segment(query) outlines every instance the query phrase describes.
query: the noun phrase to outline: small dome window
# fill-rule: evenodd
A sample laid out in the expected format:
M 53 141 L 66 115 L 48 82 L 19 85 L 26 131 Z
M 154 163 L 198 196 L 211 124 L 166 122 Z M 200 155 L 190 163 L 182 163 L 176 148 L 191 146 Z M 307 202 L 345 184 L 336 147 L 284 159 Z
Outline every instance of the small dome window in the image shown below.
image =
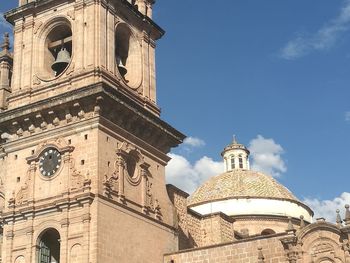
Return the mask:
M 243 159 L 242 155 L 239 155 L 239 168 L 242 169 L 243 169 Z
M 232 155 L 230 160 L 231 164 L 231 168 L 232 170 L 236 168 L 235 165 L 235 157 L 233 156 Z
M 274 230 L 270 229 L 264 229 L 261 233 L 261 235 L 271 235 L 276 233 Z

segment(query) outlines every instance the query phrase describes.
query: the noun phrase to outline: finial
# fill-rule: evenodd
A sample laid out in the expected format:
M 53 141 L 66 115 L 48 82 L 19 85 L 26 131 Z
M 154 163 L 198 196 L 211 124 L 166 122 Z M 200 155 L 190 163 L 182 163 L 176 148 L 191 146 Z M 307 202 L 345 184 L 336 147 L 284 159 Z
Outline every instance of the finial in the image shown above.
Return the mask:
M 345 207 L 346 211 L 345 212 L 345 217 L 344 221 L 346 226 L 350 226 L 350 213 L 349 206 L 350 208 L 349 204 L 346 204 Z
M 264 263 L 264 259 L 265 259 L 263 254 L 262 251 L 262 247 L 258 247 L 258 263 Z
M 296 231 L 292 223 L 292 218 L 290 217 L 288 217 L 288 225 L 287 232 L 295 232 Z
M 237 139 L 235 133 L 233 136 L 233 144 L 238 144 Z
M 10 46 L 9 33 L 6 32 L 6 34 L 5 32 L 3 38 L 4 40 L 2 44 L 1 47 L 3 50 L 9 50 L 10 48 Z
M 340 215 L 340 211 L 338 208 L 336 211 L 336 223 L 339 228 L 342 224 L 342 220 Z
M 305 226 L 304 216 L 302 214 L 300 217 L 300 229 L 304 228 Z

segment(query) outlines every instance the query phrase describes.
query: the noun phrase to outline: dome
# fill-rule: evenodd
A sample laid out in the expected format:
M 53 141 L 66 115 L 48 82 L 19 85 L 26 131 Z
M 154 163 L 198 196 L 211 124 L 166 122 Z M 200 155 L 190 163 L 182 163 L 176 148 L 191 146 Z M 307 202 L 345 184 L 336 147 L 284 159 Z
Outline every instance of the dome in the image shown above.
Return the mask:
M 270 216 L 299 218 L 302 216 L 307 222 L 312 222 L 313 213 L 311 209 L 300 201 L 285 187 L 279 183 L 272 177 L 263 173 L 250 170 L 249 159 L 249 150 L 242 144 L 238 143 L 235 136 L 233 142 L 224 149 L 222 156 L 224 160 L 225 172 L 217 176 L 212 177 L 195 191 L 188 200 L 188 207 L 192 210 L 202 215 L 209 215 L 215 213 L 223 213 L 229 216 Z
M 194 192 L 189 201 L 189 207 L 218 200 L 244 198 L 257 198 L 274 199 L 287 200 L 295 202 L 299 202 L 299 200 L 285 187 L 270 176 L 263 174 L 263 173 L 250 170 L 232 170 L 222 174 L 211 178 Z
M 188 207 L 194 211 L 202 215 L 207 215 L 215 213 L 223 213 L 229 216 L 277 216 L 299 218 L 302 216 L 307 222 L 312 222 L 313 213 L 311 209 L 300 201 L 285 187 L 279 183 L 272 177 L 256 171 L 240 169 L 234 169 L 213 177 L 197 189 L 191 196 L 188 201 Z

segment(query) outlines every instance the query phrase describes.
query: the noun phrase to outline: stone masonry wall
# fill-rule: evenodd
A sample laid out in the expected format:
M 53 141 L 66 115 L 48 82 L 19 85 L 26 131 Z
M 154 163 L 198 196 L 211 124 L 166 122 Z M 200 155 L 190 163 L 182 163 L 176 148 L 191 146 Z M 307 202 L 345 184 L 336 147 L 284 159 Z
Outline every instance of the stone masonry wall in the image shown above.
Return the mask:
M 217 214 L 214 214 L 210 216 L 203 219 L 201 223 L 201 227 L 203 235 L 203 241 L 202 245 L 206 246 L 211 245 L 224 243 L 229 242 L 234 240 L 233 227 L 232 221 L 230 222 L 228 217 L 221 213 Z
M 213 263 L 211 262 L 220 263 L 234 262 L 237 263 L 254 263 L 258 262 L 259 254 L 258 248 L 262 248 L 261 252 L 265 259 L 265 262 L 279 263 L 281 262 L 285 263 L 286 259 L 284 249 L 280 241 L 281 235 L 277 235 L 267 238 L 262 238 L 248 239 L 244 241 L 237 241 L 220 245 L 216 245 L 179 252 L 171 255 L 165 255 L 164 259 L 164 263 Z
M 187 200 L 188 194 L 182 191 L 176 187 L 172 185 L 168 184 L 170 185 L 167 185 L 167 190 L 169 197 L 175 208 L 176 222 L 178 230 L 179 240 L 179 248 L 180 250 L 193 247 L 191 241 L 190 243 L 188 228 L 187 202 Z

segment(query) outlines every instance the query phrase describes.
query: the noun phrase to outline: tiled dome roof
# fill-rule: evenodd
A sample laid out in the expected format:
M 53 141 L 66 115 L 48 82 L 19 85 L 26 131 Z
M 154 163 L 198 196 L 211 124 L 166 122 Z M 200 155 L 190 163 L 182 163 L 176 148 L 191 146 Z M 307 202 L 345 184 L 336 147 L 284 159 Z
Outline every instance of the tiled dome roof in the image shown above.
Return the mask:
M 272 177 L 259 172 L 248 170 L 233 170 L 211 178 L 193 193 L 189 200 L 189 206 L 193 207 L 193 206 L 218 200 L 244 198 L 260 198 L 285 200 L 289 200 L 295 202 L 299 202 L 297 198 L 285 187 L 279 183 Z

